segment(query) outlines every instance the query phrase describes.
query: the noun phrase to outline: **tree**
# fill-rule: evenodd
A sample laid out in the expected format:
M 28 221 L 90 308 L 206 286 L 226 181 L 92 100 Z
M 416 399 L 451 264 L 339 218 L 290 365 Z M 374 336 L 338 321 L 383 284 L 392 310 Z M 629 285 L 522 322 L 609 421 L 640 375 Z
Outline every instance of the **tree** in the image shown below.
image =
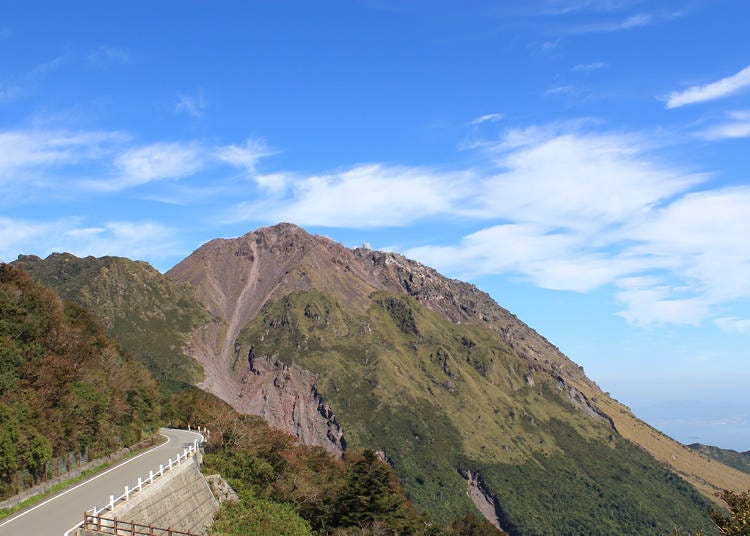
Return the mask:
M 750 536 L 750 490 L 741 492 L 736 492 L 729 490 L 725 490 L 717 495 L 728 505 L 729 514 L 728 516 L 720 512 L 712 510 L 708 513 L 712 520 L 717 526 L 722 535 L 731 536 Z

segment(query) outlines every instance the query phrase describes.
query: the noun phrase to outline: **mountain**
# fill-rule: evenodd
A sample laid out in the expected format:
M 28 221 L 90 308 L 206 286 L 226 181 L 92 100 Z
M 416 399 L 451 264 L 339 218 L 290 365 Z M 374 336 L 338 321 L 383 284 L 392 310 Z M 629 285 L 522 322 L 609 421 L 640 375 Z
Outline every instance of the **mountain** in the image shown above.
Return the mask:
M 65 253 L 55 253 L 43 260 L 36 256 L 22 255 L 13 264 L 27 272 L 36 280 L 59 293 L 66 299 L 77 303 L 93 313 L 106 329 L 109 335 L 117 339 L 130 354 L 145 364 L 160 383 L 175 391 L 196 383 L 205 377 L 202 367 L 184 351 L 192 332 L 215 321 L 203 306 L 194 299 L 189 289 L 165 277 L 147 263 L 118 257 L 81 258 Z
M 740 452 L 729 449 L 723 449 L 718 447 L 705 445 L 698 443 L 694 443 L 687 446 L 698 452 L 731 467 L 750 474 L 750 451 Z
M 59 296 L 35 282 L 25 273 L 7 264 L 0 264 L 0 497 L 10 495 L 40 479 L 45 473 L 47 462 L 54 457 L 80 453 L 92 458 L 137 442 L 144 430 L 154 429 L 159 419 L 159 393 L 155 382 L 143 365 L 129 358 L 117 343 L 107 338 L 97 322 L 79 306 L 63 302 Z
M 558 349 L 473 285 L 444 277 L 434 270 L 396 254 L 347 247 L 289 224 L 280 224 L 233 239 L 217 239 L 205 244 L 163 276 L 143 263 L 119 260 L 125 268 L 110 271 L 107 258 L 71 260 L 91 264 L 94 277 L 107 268 L 107 284 L 90 284 L 87 277 L 46 278 L 53 287 L 69 282 L 71 296 L 78 296 L 95 315 L 110 316 L 113 327 L 121 319 L 137 318 L 142 328 L 138 342 L 144 349 L 170 335 L 168 326 L 150 331 L 149 322 L 180 302 L 194 312 L 172 340 L 184 363 L 199 363 L 204 374 L 196 384 L 226 401 L 241 412 L 259 415 L 275 426 L 341 457 L 354 448 L 372 448 L 396 470 L 411 499 L 431 517 L 443 523 L 476 509 L 511 534 L 665 534 L 675 525 L 706 529 L 706 498 L 721 489 L 750 488 L 749 476 L 704 457 L 653 429 L 604 392 Z M 153 302 L 131 265 L 150 273 L 157 288 L 175 289 Z M 59 272 L 59 257 L 37 260 L 32 273 Z

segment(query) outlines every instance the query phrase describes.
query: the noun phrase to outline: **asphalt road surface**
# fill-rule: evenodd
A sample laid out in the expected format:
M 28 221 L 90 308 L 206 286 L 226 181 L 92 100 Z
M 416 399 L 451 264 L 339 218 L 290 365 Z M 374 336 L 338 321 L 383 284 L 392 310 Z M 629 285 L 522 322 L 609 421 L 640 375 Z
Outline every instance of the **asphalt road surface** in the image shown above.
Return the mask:
M 84 512 L 96 506 L 99 510 L 108 504 L 110 495 L 117 497 L 123 494 L 125 484 L 133 488 L 139 477 L 146 479 L 150 470 L 158 470 L 160 464 L 166 465 L 169 458 L 176 459 L 177 455 L 202 436 L 195 432 L 162 428 L 161 433 L 167 437 L 168 441 L 123 462 L 45 500 L 41 503 L 19 512 L 8 518 L 0 520 L 0 536 L 61 536 L 82 521 Z

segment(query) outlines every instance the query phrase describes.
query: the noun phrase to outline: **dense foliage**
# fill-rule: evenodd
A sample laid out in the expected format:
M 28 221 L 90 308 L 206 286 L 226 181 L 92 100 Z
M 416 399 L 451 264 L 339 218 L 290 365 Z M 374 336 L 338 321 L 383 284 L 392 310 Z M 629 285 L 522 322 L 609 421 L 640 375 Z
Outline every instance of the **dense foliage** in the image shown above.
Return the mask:
M 322 448 L 301 445 L 293 437 L 271 428 L 259 418 L 239 415 L 222 402 L 202 392 L 187 392 L 177 395 L 165 410 L 165 418 L 178 425 L 201 423 L 208 425 L 212 431 L 204 461 L 204 473 L 217 472 L 227 479 L 240 496 L 240 503 L 224 503 L 212 531 L 216 535 L 262 535 L 293 534 L 369 535 L 418 534 L 437 536 L 457 536 L 462 535 L 493 536 L 501 533 L 485 520 L 469 515 L 455 520 L 448 527 L 440 527 L 421 514 L 407 498 L 394 470 L 370 450 L 347 454 L 343 461 L 334 458 Z
M 127 357 L 115 342 L 107 339 L 99 325 L 79 306 L 64 302 L 55 294 L 34 282 L 27 274 L 7 264 L 0 264 L 0 496 L 15 492 L 21 478 L 26 486 L 43 476 L 46 463 L 51 457 L 71 452 L 84 452 L 91 457 L 137 442 L 143 432 L 154 426 L 159 417 L 159 396 L 157 386 L 145 367 Z
M 45 261 L 36 256 L 21 256 L 14 264 L 28 272 L 35 280 L 56 291 L 64 298 L 85 307 L 103 324 L 109 336 L 113 337 L 137 360 L 145 364 L 151 373 L 167 391 L 178 391 L 189 387 L 203 378 L 203 371 L 199 364 L 183 351 L 189 340 L 189 334 L 195 328 L 214 320 L 204 307 L 198 303 L 187 288 L 165 277 L 148 264 L 118 257 L 81 258 L 66 253 L 50 255 Z

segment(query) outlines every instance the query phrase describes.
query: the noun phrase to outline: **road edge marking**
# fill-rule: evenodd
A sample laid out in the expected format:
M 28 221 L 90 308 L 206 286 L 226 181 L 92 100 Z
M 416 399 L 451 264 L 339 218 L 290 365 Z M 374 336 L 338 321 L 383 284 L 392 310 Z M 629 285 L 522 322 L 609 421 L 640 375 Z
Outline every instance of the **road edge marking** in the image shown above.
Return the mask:
M 71 488 L 64 491 L 18 514 L 11 517 L 3 522 L 0 523 L 0 528 L 47 504 L 107 474 L 151 452 L 168 444 L 171 440 L 167 435 L 159 433 L 168 440 L 167 441 L 116 465 L 115 466 L 84 481 Z M 66 535 L 70 530 L 65 533 Z M 72 528 L 77 528 L 77 526 Z

